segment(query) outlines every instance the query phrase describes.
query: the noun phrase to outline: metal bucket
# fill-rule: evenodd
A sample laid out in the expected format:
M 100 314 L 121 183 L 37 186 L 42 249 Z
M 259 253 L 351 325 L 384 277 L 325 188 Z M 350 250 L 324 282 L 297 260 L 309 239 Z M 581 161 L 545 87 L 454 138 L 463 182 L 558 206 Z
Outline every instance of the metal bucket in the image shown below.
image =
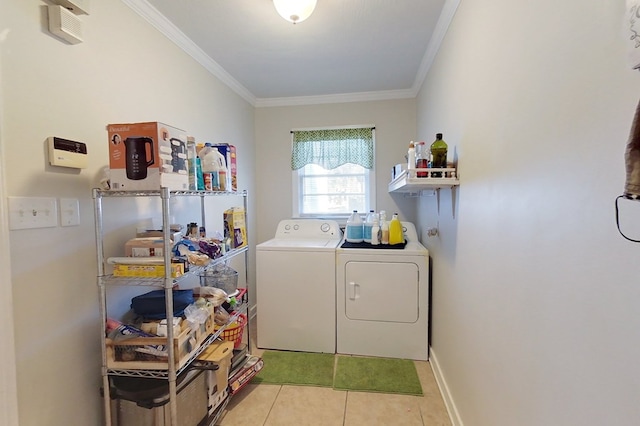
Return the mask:
M 208 269 L 200 273 L 200 285 L 203 286 L 214 287 L 222 289 L 228 294 L 232 294 L 237 290 L 238 280 L 238 272 L 228 266 L 223 269 Z

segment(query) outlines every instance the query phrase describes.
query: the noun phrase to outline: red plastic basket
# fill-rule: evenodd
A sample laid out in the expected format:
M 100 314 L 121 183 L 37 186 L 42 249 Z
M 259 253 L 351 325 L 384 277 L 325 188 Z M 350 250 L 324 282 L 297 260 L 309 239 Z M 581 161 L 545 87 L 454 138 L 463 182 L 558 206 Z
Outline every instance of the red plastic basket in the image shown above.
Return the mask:
M 236 325 L 231 325 L 224 329 L 220 336 L 223 340 L 228 341 L 234 342 L 234 348 L 239 347 L 242 341 L 243 333 L 245 326 L 247 322 L 247 318 L 245 314 L 240 314 L 237 319 L 234 323 Z

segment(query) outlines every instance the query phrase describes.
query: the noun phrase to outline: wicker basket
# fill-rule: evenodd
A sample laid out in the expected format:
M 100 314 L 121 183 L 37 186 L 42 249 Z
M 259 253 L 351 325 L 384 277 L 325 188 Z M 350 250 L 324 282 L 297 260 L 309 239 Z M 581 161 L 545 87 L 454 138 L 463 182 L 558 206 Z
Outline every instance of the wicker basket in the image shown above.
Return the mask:
M 245 326 L 247 322 L 247 318 L 245 314 L 239 314 L 236 320 L 225 328 L 222 332 L 220 336 L 223 340 L 228 341 L 234 342 L 234 348 L 239 347 L 242 341 L 243 333 Z M 220 327 L 216 326 L 216 330 Z

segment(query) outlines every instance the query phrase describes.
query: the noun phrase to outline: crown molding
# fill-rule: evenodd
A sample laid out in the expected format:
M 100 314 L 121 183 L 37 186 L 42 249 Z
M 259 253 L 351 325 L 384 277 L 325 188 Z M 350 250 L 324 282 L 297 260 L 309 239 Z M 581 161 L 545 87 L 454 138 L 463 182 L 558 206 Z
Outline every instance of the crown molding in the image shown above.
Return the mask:
M 433 63 L 456 12 L 461 0 L 446 0 L 431 37 L 415 79 L 412 89 L 414 96 L 417 96 L 423 84 L 427 74 Z
M 327 95 L 307 96 L 295 97 L 267 98 L 256 98 L 255 107 L 293 106 L 337 103 L 360 102 L 386 100 L 411 98 L 416 97 L 412 89 L 405 89 L 401 90 L 396 90 L 350 93 Z
M 253 94 L 227 72 L 216 62 L 211 58 L 180 30 L 155 8 L 149 4 L 146 0 L 141 1 L 131 0 L 123 0 L 121 1 L 148 22 L 179 47 L 240 96 L 255 107 L 256 98 Z

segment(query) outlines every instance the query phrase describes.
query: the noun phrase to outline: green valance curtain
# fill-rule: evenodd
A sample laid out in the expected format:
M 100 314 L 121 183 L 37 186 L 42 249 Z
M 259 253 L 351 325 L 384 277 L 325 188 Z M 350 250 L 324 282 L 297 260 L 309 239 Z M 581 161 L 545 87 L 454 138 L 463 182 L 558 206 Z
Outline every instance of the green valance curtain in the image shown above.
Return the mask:
M 373 154 L 374 150 L 373 137 L 374 128 L 356 128 L 292 131 L 293 137 L 293 144 L 291 162 L 292 170 L 297 170 L 308 164 L 316 164 L 328 170 L 333 169 L 348 163 L 356 164 L 368 169 L 373 169 Z

